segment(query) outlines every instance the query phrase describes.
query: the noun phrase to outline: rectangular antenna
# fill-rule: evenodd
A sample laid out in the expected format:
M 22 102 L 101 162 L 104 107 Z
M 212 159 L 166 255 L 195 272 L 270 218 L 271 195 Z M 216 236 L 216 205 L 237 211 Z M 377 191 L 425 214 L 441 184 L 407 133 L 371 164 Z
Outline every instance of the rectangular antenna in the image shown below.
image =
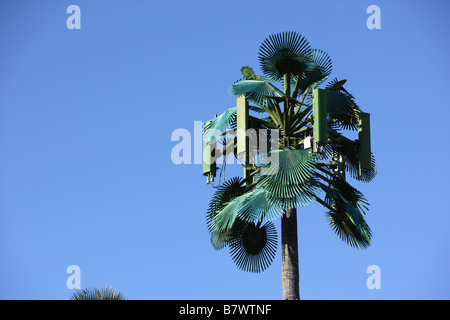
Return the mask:
M 237 151 L 238 155 L 242 156 L 243 161 L 248 162 L 248 148 L 249 150 L 248 140 L 246 136 L 246 133 L 248 129 L 249 107 L 245 95 L 241 95 L 237 97 L 237 134 L 236 132 L 237 138 Z
M 249 106 L 248 101 L 244 95 L 237 96 L 237 126 L 236 130 L 237 144 L 237 154 L 239 159 L 243 160 L 244 170 L 244 180 L 250 175 L 251 171 L 250 167 L 253 163 L 250 158 L 250 152 L 249 143 L 250 139 L 248 135 L 251 133 L 248 127 L 249 115 Z M 252 137 L 256 140 L 256 135 Z
M 202 150 L 202 163 L 203 175 L 208 177 L 207 178 L 207 183 L 213 182 L 216 175 L 216 163 L 215 158 L 216 146 L 216 142 L 209 144 L 207 142 L 203 141 Z M 214 151 L 214 156 L 213 154 Z
M 358 131 L 359 137 L 359 149 L 360 161 L 359 166 L 360 176 L 363 169 L 367 170 L 371 170 L 371 150 L 370 127 L 370 114 L 362 112 L 359 115 L 358 123 L 359 133 Z
M 315 143 L 327 143 L 328 138 L 328 134 L 327 129 L 328 131 L 327 114 L 327 99 L 326 90 L 315 88 L 313 91 L 313 113 L 314 121 L 313 134 Z

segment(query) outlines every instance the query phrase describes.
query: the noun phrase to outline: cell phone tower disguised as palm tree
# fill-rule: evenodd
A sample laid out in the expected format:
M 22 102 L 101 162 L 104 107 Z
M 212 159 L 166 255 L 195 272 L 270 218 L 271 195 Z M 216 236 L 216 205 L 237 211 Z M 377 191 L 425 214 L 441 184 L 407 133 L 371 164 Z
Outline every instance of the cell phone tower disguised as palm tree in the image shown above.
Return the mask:
M 276 253 L 278 238 L 273 220 L 281 217 L 282 295 L 282 299 L 291 300 L 300 299 L 299 281 L 297 226 L 297 209 L 316 201 L 325 207 L 327 222 L 339 237 L 348 244 L 356 248 L 367 248 L 371 243 L 371 231 L 364 219 L 369 203 L 362 193 L 347 182 L 346 175 L 360 182 L 370 182 L 377 173 L 370 141 L 370 115 L 362 111 L 351 94 L 344 87 L 346 80 L 334 79 L 322 85 L 331 74 L 332 62 L 328 54 L 319 49 L 313 49 L 303 36 L 295 32 L 285 32 L 271 35 L 262 42 L 259 51 L 259 62 L 263 76 L 256 75 L 250 66 L 241 67 L 243 78 L 232 84 L 230 91 L 237 99 L 236 107 L 231 108 L 203 124 L 203 174 L 216 190 L 207 209 L 206 220 L 213 247 L 218 250 L 229 247 L 232 259 L 238 268 L 251 272 L 262 272 L 271 264 Z M 221 182 L 227 156 L 232 154 L 244 168 L 243 177 L 237 177 Z M 359 139 L 353 140 L 345 137 L 344 132 L 356 131 Z M 218 169 L 222 169 L 218 185 L 213 185 Z M 224 156 L 222 167 L 217 167 L 217 158 Z M 283 85 L 283 90 L 277 88 L 276 84 Z

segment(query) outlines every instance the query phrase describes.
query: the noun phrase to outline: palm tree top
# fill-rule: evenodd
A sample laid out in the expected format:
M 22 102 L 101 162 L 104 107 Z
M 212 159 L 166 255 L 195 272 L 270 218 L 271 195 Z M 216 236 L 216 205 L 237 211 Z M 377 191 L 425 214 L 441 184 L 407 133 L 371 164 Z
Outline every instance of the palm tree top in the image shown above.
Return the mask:
M 243 66 L 240 71 L 244 77 L 231 85 L 230 93 L 238 98 L 237 105 L 204 124 L 203 140 L 208 146 L 222 141 L 223 151 L 231 147 L 236 157 L 244 167 L 244 179 L 232 178 L 217 188 L 207 211 L 207 224 L 213 246 L 219 250 L 229 245 L 232 258 L 238 267 L 247 271 L 260 272 L 269 266 L 274 256 L 277 238 L 272 221 L 282 216 L 289 209 L 307 205 L 315 200 L 327 209 L 326 215 L 329 225 L 344 242 L 356 248 L 365 248 L 370 245 L 372 233 L 364 219 L 369 203 L 362 193 L 347 182 L 345 173 L 360 182 L 370 182 L 376 174 L 375 160 L 370 150 L 369 127 L 369 116 L 356 104 L 354 96 L 344 87 L 348 80 L 334 78 L 321 88 L 319 88 L 332 73 L 332 60 L 324 50 L 312 48 L 304 36 L 296 32 L 291 31 L 274 34 L 265 39 L 260 45 L 258 57 L 263 75 L 257 75 L 250 65 Z M 266 153 L 248 148 L 244 157 L 238 153 L 239 139 L 226 139 L 227 129 L 239 129 L 240 125 L 244 130 L 253 129 L 260 134 L 261 129 L 270 131 L 266 141 L 277 142 Z M 355 141 L 344 136 L 347 130 L 358 131 L 359 139 Z M 246 159 L 256 156 L 267 161 L 253 166 Z M 275 83 L 284 79 L 284 89 L 278 89 Z M 213 170 L 204 167 L 204 175 L 212 174 Z
M 73 293 L 70 300 L 127 300 L 123 293 L 120 292 L 111 287 L 106 286 L 100 289 L 96 288 L 88 288 L 79 290 Z

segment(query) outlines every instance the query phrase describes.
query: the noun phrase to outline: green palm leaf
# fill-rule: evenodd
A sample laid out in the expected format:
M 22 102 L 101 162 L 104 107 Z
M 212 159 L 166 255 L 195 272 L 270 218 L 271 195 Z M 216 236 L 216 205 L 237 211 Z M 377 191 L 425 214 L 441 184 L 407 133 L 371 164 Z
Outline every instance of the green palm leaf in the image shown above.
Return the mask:
M 338 213 L 334 212 L 327 212 L 327 220 L 329 224 L 335 232 L 344 242 L 353 247 L 361 249 L 367 248 L 371 243 L 371 231 L 369 227 L 362 216 L 359 211 L 350 205 L 348 205 L 349 209 Z
M 300 90 L 302 92 L 308 88 L 309 86 L 314 87 L 318 85 L 331 75 L 332 69 L 332 62 L 330 57 L 327 53 L 322 50 L 318 49 L 313 49 L 309 52 L 308 56 L 313 63 L 311 70 L 303 72 L 300 79 L 294 79 L 299 82 L 293 92 Z M 296 96 L 296 93 L 293 94 Z
M 226 232 L 232 228 L 235 221 L 238 216 L 241 204 L 245 201 L 247 195 L 242 195 L 233 199 L 226 204 L 220 212 L 218 212 L 213 221 L 212 226 L 215 231 Z
M 373 180 L 377 173 L 377 168 L 375 158 L 372 152 L 371 155 L 371 165 L 370 169 L 362 169 L 360 172 L 359 165 L 359 154 L 357 144 L 348 142 L 340 145 L 336 145 L 334 149 L 342 154 L 344 158 L 345 168 L 352 178 L 365 183 L 369 182 Z
M 260 47 L 259 54 L 259 59 L 262 72 L 276 82 L 280 80 L 287 73 L 296 75 L 306 71 L 312 70 L 314 63 L 309 57 L 310 50 L 310 46 L 307 40 L 301 35 L 295 32 L 282 32 L 270 36 L 263 41 Z
M 258 273 L 264 271 L 272 262 L 276 253 L 277 241 L 277 235 L 275 227 L 272 222 L 268 222 L 260 227 L 256 226 L 252 223 L 248 223 L 240 230 L 239 235 L 233 239 L 230 244 L 230 254 L 237 267 L 245 271 Z
M 227 245 L 229 240 L 233 235 L 232 230 L 218 230 L 218 228 L 215 228 L 214 221 L 216 217 L 227 205 L 230 202 L 237 197 L 241 196 L 244 192 L 245 188 L 243 185 L 243 180 L 239 177 L 235 177 L 228 180 L 221 185 L 214 194 L 210 201 L 209 206 L 207 211 L 206 220 L 208 230 L 211 236 L 211 242 L 214 248 L 218 250 L 221 249 Z
M 228 129 L 232 128 L 236 126 L 237 107 L 227 109 L 224 113 L 205 123 L 203 127 L 203 141 L 210 144 L 214 142 L 221 135 Z
M 327 193 L 326 202 L 331 205 L 332 210 L 327 213 L 327 219 L 329 224 L 335 232 L 343 241 L 352 246 L 358 248 L 367 248 L 371 243 L 371 231 L 359 209 L 351 203 L 346 201 L 335 192 Z
M 367 183 L 373 180 L 377 174 L 377 167 L 374 155 L 371 152 L 371 165 L 370 169 L 365 169 L 359 170 L 359 165 L 356 163 L 350 160 L 351 156 L 346 154 L 345 158 L 346 164 L 346 169 L 349 173 L 351 177 L 361 182 Z
M 264 109 L 261 108 L 256 106 L 249 106 L 249 110 L 253 111 L 257 113 L 263 113 L 265 112 Z
M 95 288 L 91 288 L 79 290 L 73 293 L 71 300 L 126 300 L 125 296 L 121 292 L 117 291 L 111 287 L 105 287 L 101 289 Z
M 268 191 L 262 188 L 255 188 L 250 192 L 245 195 L 245 200 L 243 200 L 239 209 L 238 217 L 242 220 L 251 223 L 257 223 L 265 220 L 272 221 L 281 216 L 283 212 L 278 208 L 272 205 L 272 202 L 269 201 L 269 196 Z
M 315 165 L 312 156 L 307 150 L 289 149 L 271 151 L 269 164 L 264 165 L 261 171 L 261 175 L 258 179 L 258 187 L 267 191 L 267 201 L 274 206 L 284 209 L 288 209 L 309 204 L 318 191 L 317 185 L 314 177 Z
M 342 113 L 340 114 L 334 114 L 333 117 L 334 121 L 332 122 L 331 127 L 334 129 L 341 129 L 346 130 L 357 131 L 358 129 L 358 123 L 356 113 L 352 114 L 346 114 Z
M 351 177 L 361 182 L 368 182 L 372 181 L 377 174 L 377 168 L 375 158 L 372 152 L 371 155 L 371 168 L 367 169 L 359 170 L 359 154 L 358 143 L 344 137 L 332 129 L 329 136 L 331 142 L 325 150 L 330 157 L 334 151 L 343 156 L 346 171 L 350 174 Z
M 344 114 L 354 115 L 356 111 L 360 111 L 360 109 L 353 100 L 353 97 L 349 94 L 335 91 L 327 90 L 327 98 L 328 112 L 330 115 L 332 117 L 343 113 Z
M 332 190 L 335 192 L 334 197 L 335 199 L 337 195 L 345 202 L 350 203 L 355 206 L 363 213 L 365 213 L 365 210 L 368 210 L 369 203 L 368 201 L 361 192 L 352 186 L 342 178 L 337 176 L 332 180 L 333 186 Z
M 337 92 L 342 91 L 348 94 L 349 94 L 348 92 L 343 86 L 347 81 L 346 79 L 338 80 L 336 77 L 330 81 L 325 87 L 326 90 L 336 91 Z
M 268 97 L 273 96 L 277 96 L 279 97 L 284 95 L 283 92 L 268 82 L 260 80 L 240 80 L 233 84 L 230 89 L 230 94 L 237 96 L 245 94 L 248 99 L 254 102 L 259 105 L 268 106 Z

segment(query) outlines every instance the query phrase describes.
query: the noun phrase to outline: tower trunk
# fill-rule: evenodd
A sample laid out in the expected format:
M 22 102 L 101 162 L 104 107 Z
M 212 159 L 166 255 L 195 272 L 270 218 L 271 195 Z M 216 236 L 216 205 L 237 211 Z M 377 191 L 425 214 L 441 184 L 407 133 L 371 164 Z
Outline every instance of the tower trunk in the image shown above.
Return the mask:
M 281 241 L 282 249 L 282 300 L 300 300 L 299 287 L 299 277 L 298 254 L 297 224 L 297 212 L 296 207 L 285 211 L 281 219 L 281 229 L 282 237 Z

